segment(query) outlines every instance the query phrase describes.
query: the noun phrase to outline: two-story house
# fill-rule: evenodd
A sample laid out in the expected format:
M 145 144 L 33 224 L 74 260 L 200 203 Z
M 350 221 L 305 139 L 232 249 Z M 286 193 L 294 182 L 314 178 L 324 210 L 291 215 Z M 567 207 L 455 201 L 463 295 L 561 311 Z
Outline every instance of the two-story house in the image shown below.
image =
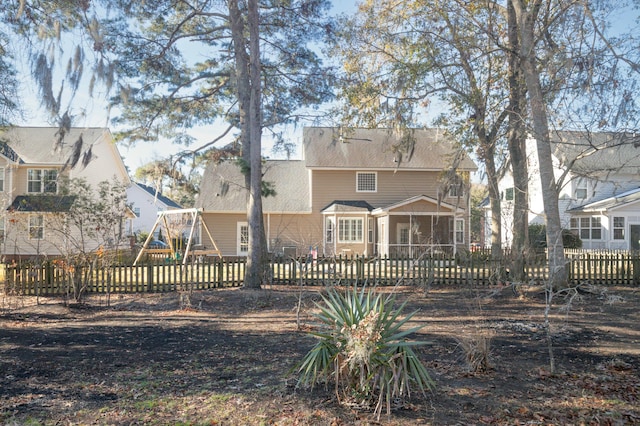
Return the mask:
M 183 209 L 178 203 L 164 195 L 157 189 L 138 182 L 132 182 L 127 189 L 127 199 L 130 206 L 135 215 L 131 222 L 130 234 L 136 234 L 143 232 L 150 232 L 155 224 L 158 217 L 158 213 L 169 210 Z
M 102 128 L 72 128 L 63 135 L 57 127 L 12 127 L 0 130 L 0 228 L 2 240 L 2 254 L 7 258 L 38 256 L 59 256 L 65 251 L 64 232 L 51 232 L 54 221 L 70 209 L 75 197 L 61 194 L 63 180 L 81 178 L 95 189 L 100 182 L 117 180 L 124 185 L 129 185 L 129 176 L 109 130 Z M 122 223 L 123 233 L 126 225 Z M 56 227 L 61 222 L 56 220 Z
M 409 150 L 398 149 L 402 142 L 394 131 L 386 129 L 353 129 L 345 132 L 337 128 L 312 127 L 303 129 L 302 160 L 265 160 L 263 167 L 263 180 L 269 183 L 277 194 L 263 198 L 263 213 L 269 251 L 277 255 L 305 255 L 311 250 L 322 255 L 356 254 L 369 255 L 416 255 L 433 250 L 452 252 L 469 244 L 469 199 L 463 191 L 471 173 L 477 167 L 467 155 L 458 151 L 450 138 L 440 129 L 416 129 L 411 132 L 414 143 Z M 244 256 L 248 250 L 247 197 L 243 174 L 233 160 L 209 164 L 202 179 L 201 192 L 196 203 L 222 254 Z M 450 176 L 455 163 L 455 185 Z
M 580 237 L 585 249 L 640 249 L 640 138 L 635 135 L 619 133 L 588 133 L 564 131 L 552 134 L 554 174 L 559 185 L 559 208 L 563 227 L 572 231 Z M 535 143 L 531 137 L 527 142 L 527 149 L 529 173 L 529 224 L 544 224 L 545 218 Z M 502 201 L 503 244 L 510 245 L 512 239 L 513 195 L 513 180 L 511 174 L 507 174 L 499 184 Z M 491 223 L 488 217 L 486 223 Z

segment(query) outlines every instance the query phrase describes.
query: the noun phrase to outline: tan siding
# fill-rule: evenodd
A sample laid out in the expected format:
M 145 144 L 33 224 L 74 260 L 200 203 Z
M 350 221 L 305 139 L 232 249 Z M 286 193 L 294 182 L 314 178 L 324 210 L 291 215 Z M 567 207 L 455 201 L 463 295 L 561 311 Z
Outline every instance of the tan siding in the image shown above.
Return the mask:
M 281 253 L 283 247 L 297 246 L 299 254 L 305 254 L 310 246 L 318 247 L 321 251 L 322 239 L 322 223 L 320 215 L 287 215 L 274 214 L 265 216 L 265 226 L 271 251 L 275 253 Z M 224 256 L 237 256 L 237 223 L 246 221 L 246 216 L 241 214 L 217 214 L 204 212 L 203 217 L 219 249 Z
M 314 170 L 313 175 L 312 187 L 313 201 L 313 211 L 319 211 L 335 200 L 364 200 L 368 202 L 375 208 L 389 205 L 417 195 L 424 195 L 436 198 L 439 184 L 438 179 L 440 174 L 436 172 L 416 171 L 400 171 L 396 173 L 385 171 L 377 173 L 377 192 L 356 192 L 356 171 L 352 170 L 348 171 L 336 170 L 326 171 Z

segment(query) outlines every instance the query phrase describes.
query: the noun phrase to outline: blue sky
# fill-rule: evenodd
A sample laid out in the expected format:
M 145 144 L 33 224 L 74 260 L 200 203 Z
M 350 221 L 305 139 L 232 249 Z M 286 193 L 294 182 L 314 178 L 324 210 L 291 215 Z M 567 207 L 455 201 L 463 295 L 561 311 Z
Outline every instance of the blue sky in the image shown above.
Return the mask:
M 105 94 L 98 91 L 91 98 L 86 92 L 77 94 L 73 104 L 75 117 L 74 126 L 81 127 L 107 127 L 113 130 L 114 128 L 109 121 L 110 117 L 106 108 Z M 152 161 L 165 158 L 184 149 L 184 147 L 174 145 L 166 140 L 156 142 L 138 142 L 135 146 L 129 147 L 120 144 L 118 148 L 127 166 L 133 174 L 137 168 Z M 23 119 L 16 121 L 17 125 L 42 127 L 51 125 L 46 114 L 39 105 L 39 95 L 30 77 L 31 72 L 26 58 L 19 58 L 18 72 L 22 77 L 22 88 L 23 104 L 25 108 L 25 115 Z M 334 8 L 333 13 L 350 13 L 355 11 L 356 5 L 356 0 L 333 0 Z M 191 134 L 203 143 L 211 139 L 218 129 L 214 126 L 192 129 Z M 295 140 L 301 138 L 301 128 L 290 136 Z M 265 155 L 270 156 L 268 143 L 264 148 Z M 192 147 L 198 147 L 197 143 Z

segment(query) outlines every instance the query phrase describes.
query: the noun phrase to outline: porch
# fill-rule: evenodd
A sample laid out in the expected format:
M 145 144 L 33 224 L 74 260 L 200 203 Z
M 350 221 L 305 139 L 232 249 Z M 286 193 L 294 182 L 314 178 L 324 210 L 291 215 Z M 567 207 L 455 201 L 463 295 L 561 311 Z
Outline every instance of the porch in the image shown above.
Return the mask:
M 372 212 L 376 222 L 375 254 L 390 257 L 406 257 L 415 259 L 428 255 L 441 254 L 454 255 L 459 247 L 464 247 L 468 239 L 464 237 L 467 233 L 464 209 L 441 202 L 426 196 L 421 196 L 408 199 L 403 202 L 377 209 Z

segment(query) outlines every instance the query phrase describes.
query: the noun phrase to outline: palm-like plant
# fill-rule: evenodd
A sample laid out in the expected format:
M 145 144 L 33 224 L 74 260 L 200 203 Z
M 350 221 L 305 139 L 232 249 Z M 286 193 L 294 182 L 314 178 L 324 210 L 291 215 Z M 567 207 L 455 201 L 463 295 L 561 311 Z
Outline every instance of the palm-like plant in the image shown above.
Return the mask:
M 391 412 L 392 401 L 410 396 L 412 389 L 419 388 L 423 393 L 434 388 L 434 383 L 424 366 L 413 351 L 413 347 L 427 342 L 407 341 L 406 337 L 424 327 L 402 328 L 417 312 L 400 318 L 406 302 L 396 309 L 394 296 L 383 297 L 374 290 L 363 288 L 359 290 L 355 287 L 344 294 L 332 288 L 323 299 L 323 303 L 316 304 L 320 311 L 315 315 L 319 321 L 317 329 L 309 333 L 319 338 L 318 342 L 304 357 L 298 369 L 300 383 L 312 386 L 320 382 L 328 383 L 333 377 L 337 397 L 340 403 L 375 408 L 375 412 L 379 417 L 385 405 L 387 414 Z

